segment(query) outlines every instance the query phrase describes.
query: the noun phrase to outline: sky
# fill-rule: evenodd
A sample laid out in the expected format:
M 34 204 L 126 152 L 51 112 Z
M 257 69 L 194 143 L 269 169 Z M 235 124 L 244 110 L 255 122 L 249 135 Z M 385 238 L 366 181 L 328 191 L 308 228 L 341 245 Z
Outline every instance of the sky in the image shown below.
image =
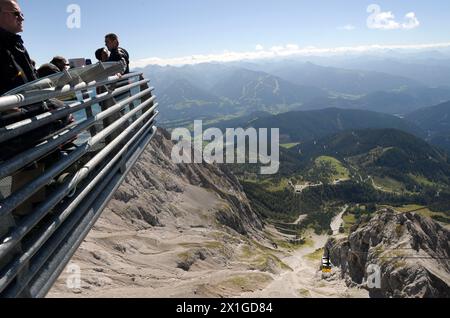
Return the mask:
M 144 66 L 148 64 L 180 64 L 194 62 L 238 60 L 244 58 L 254 58 L 303 53 L 326 52 L 345 52 L 353 50 L 371 50 L 375 47 L 429 47 L 450 46 L 450 0 L 347 0 L 343 1 L 329 0 L 144 0 L 18 0 L 26 19 L 23 37 L 31 56 L 40 64 L 48 62 L 55 55 L 62 55 L 68 58 L 86 57 L 94 59 L 94 51 L 104 45 L 104 35 L 113 32 L 119 34 L 121 45 L 129 51 L 133 66 Z

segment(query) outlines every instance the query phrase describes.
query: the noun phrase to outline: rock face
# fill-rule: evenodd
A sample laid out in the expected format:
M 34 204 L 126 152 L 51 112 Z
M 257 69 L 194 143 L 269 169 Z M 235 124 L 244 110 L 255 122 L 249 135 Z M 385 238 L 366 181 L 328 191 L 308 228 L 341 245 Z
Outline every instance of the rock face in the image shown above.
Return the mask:
M 237 178 L 223 165 L 191 164 L 176 164 L 172 162 L 171 155 L 173 144 L 167 131 L 160 128 L 147 150 L 143 154 L 137 163 L 115 195 L 109 206 L 113 213 L 116 213 L 125 219 L 141 226 L 143 228 L 150 226 L 169 226 L 175 224 L 177 218 L 182 218 L 183 211 L 177 210 L 176 205 L 170 204 L 176 194 L 184 193 L 191 186 L 201 188 L 213 193 L 223 202 L 221 208 L 213 213 L 216 220 L 243 235 L 256 234 L 262 229 L 262 222 L 252 209 Z M 194 226 L 200 224 L 195 224 L 198 220 L 192 220 Z M 197 201 L 203 199 L 197 197 Z
M 399 214 L 391 210 L 380 211 L 372 220 L 364 220 L 354 227 L 351 234 L 347 238 L 339 240 L 332 239 L 327 242 L 326 249 L 333 264 L 341 268 L 341 276 L 345 278 L 348 285 L 360 285 L 368 288 L 371 297 L 450 297 L 450 232 L 432 220 L 413 213 Z
M 176 164 L 170 159 L 173 145 L 167 132 L 160 129 L 114 196 L 91 231 L 70 262 L 80 268 L 81 284 L 79 288 L 69 288 L 67 282 L 71 277 L 69 266 L 62 274 L 48 296 L 53 297 L 137 297 L 216 297 L 235 296 L 242 292 L 241 288 L 252 290 L 263 287 L 271 281 L 270 271 L 264 265 L 271 255 L 262 244 L 268 245 L 263 236 L 263 222 L 253 210 L 236 177 L 224 165 L 190 164 Z M 249 274 L 250 268 L 256 267 L 260 272 Z

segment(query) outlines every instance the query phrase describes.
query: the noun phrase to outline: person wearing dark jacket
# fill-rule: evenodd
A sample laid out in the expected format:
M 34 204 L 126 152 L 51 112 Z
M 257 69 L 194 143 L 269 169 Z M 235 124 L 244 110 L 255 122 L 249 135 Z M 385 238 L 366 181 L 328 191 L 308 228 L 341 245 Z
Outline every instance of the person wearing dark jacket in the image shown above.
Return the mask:
M 12 0 L 0 0 L 0 75 L 0 96 L 10 90 L 33 80 L 37 79 L 37 74 L 21 37 L 18 33 L 23 32 L 23 25 L 24 17 L 17 3 Z
M 62 56 L 55 56 L 50 63 L 54 65 L 58 68 L 60 72 L 67 70 L 70 64 L 68 63 L 67 59 Z
M 61 56 L 55 56 L 50 63 L 43 64 L 37 71 L 38 77 L 41 78 L 61 72 L 66 71 L 69 65 L 69 64 L 65 58 Z
M 56 74 L 60 72 L 61 72 L 59 68 L 53 64 L 51 63 L 45 63 L 47 64 L 43 64 L 37 71 L 38 75 L 39 78 L 43 78 L 50 75 Z
M 23 25 L 24 17 L 17 2 L 10 0 L 0 0 L 0 92 L 0 96 L 17 87 L 37 79 L 37 73 L 33 65 L 19 33 L 23 31 Z M 41 104 L 20 108 L 16 108 L 0 113 L 0 126 L 5 126 L 18 121 L 31 117 L 48 110 L 45 104 Z
M 23 31 L 23 25 L 24 17 L 18 4 L 12 0 L 0 0 L 0 96 L 12 89 L 34 80 L 37 78 L 36 72 L 27 51 L 24 46 L 21 37 L 17 34 Z M 21 118 L 31 112 L 31 108 L 25 109 L 14 108 L 0 113 L 0 127 Z M 15 138 L 14 140 L 6 142 L 0 144 L 0 162 L 13 154 L 17 154 L 24 138 Z M 35 173 L 43 172 L 41 167 L 36 167 L 27 171 L 17 173 L 11 179 L 10 192 L 21 186 L 21 182 L 29 182 L 31 176 Z M 10 213 L 0 217 L 0 236 L 2 237 L 11 230 L 9 229 L 15 226 L 15 219 Z M 42 191 L 41 191 L 28 200 L 17 209 L 15 211 L 21 210 L 27 212 L 31 210 L 29 206 L 42 200 Z M 0 269 L 10 262 L 15 255 L 10 254 L 0 260 Z M 23 251 L 21 245 L 17 244 L 11 252 L 19 254 Z M 45 111 L 43 104 L 35 107 L 36 114 Z M 29 297 L 28 293 L 23 293 L 20 297 Z M 0 199 L 3 199 L 1 193 L 0 194 Z M 31 139 L 30 135 L 27 139 Z
M 13 89 L 30 82 L 38 79 L 37 73 L 34 67 L 21 37 L 18 33 L 23 32 L 23 26 L 24 16 L 17 2 L 13 0 L 0 0 L 0 96 Z M 6 142 L 0 144 L 2 150 L 0 153 L 0 161 L 5 160 L 36 144 L 39 140 L 60 129 L 74 120 L 69 115 L 66 119 L 60 120 L 54 122 Z M 0 112 L 0 128 L 40 114 L 63 107 L 63 103 L 57 100 L 52 99 L 46 102 L 41 102 L 23 107 L 15 108 Z
M 108 49 L 103 47 L 96 50 L 95 55 L 98 61 L 101 62 L 107 62 L 109 58 L 110 53 L 109 53 Z
M 22 38 L 17 34 L 23 31 L 23 25 L 24 17 L 17 3 L 12 0 L 0 0 L 0 92 L 0 96 L 17 87 L 37 79 L 37 72 L 33 66 L 29 55 L 24 45 Z M 4 126 L 25 118 L 33 116 L 46 111 L 45 105 L 41 104 L 40 105 L 13 109 L 0 113 L 0 126 Z
M 121 74 L 128 74 L 129 72 L 129 55 L 127 51 L 119 46 L 119 39 L 117 35 L 113 33 L 112 33 L 105 35 L 105 44 L 108 49 L 110 52 L 109 59 L 108 57 L 108 62 L 113 62 L 124 61 L 126 67 L 123 73 Z

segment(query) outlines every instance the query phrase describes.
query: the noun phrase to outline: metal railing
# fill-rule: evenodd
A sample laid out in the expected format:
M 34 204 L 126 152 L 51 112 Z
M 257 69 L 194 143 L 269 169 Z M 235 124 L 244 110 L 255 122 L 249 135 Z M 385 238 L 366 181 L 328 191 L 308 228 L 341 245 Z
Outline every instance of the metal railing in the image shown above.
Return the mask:
M 81 69 L 71 70 L 30 84 L 0 97 L 0 113 L 55 99 L 65 100 L 64 106 L 0 128 L 0 152 L 21 138 L 32 138 L 33 133 L 52 123 L 74 114 L 76 121 L 38 141 L 33 146 L 15 153 L 0 163 L 0 251 L 0 297 L 44 297 L 48 292 L 99 217 L 105 206 L 156 132 L 157 104 L 148 83 L 141 73 L 128 74 L 123 76 L 117 75 L 124 67 L 119 63 L 104 63 Z

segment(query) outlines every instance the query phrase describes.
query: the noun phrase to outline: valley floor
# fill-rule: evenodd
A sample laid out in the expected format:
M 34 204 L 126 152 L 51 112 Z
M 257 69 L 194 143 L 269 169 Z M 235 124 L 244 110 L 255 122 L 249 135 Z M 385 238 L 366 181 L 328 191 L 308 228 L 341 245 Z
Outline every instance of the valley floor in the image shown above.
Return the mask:
M 247 298 L 368 298 L 369 294 L 366 290 L 355 288 L 348 288 L 343 280 L 339 278 L 336 272 L 330 277 L 326 279 L 322 277 L 322 274 L 319 268 L 321 261 L 322 251 L 317 252 L 324 247 L 329 237 L 326 235 L 320 235 L 311 234 L 310 239 L 312 246 L 305 246 L 291 253 L 281 260 L 293 270 L 285 272 L 280 275 L 274 275 L 272 282 L 263 289 L 253 292 L 241 294 L 240 297 Z M 340 216 L 341 218 L 346 209 L 344 209 Z M 336 225 L 340 221 L 335 221 Z
M 296 250 L 275 249 L 259 246 L 259 249 L 250 241 L 220 232 L 211 228 L 198 227 L 158 228 L 136 231 L 120 230 L 120 220 L 111 213 L 102 219 L 94 232 L 90 235 L 71 262 L 81 267 L 81 288 L 67 289 L 67 281 L 72 275 L 65 271 L 48 297 L 110 297 L 114 298 L 125 297 L 139 298 L 168 297 L 180 297 L 184 298 L 205 297 L 289 298 L 303 298 L 308 297 L 327 298 L 368 297 L 367 291 L 348 287 L 335 275 L 330 279 L 322 279 L 322 274 L 319 270 L 322 253 L 316 251 L 324 247 L 329 236 L 308 234 L 308 243 Z M 215 200 L 211 193 L 192 188 L 188 193 L 189 197 L 196 196 L 198 200 L 196 207 L 190 199 L 189 209 L 212 209 Z M 290 268 L 278 271 L 273 264 L 265 269 L 258 268 L 258 260 L 268 254 L 273 255 Z M 187 271 L 177 268 L 179 259 L 203 250 L 204 259 L 197 259 Z M 284 237 L 269 225 L 266 230 L 274 237 L 280 238 Z M 340 225 L 341 213 L 333 222 Z M 179 203 L 186 202 L 183 194 L 179 199 Z

